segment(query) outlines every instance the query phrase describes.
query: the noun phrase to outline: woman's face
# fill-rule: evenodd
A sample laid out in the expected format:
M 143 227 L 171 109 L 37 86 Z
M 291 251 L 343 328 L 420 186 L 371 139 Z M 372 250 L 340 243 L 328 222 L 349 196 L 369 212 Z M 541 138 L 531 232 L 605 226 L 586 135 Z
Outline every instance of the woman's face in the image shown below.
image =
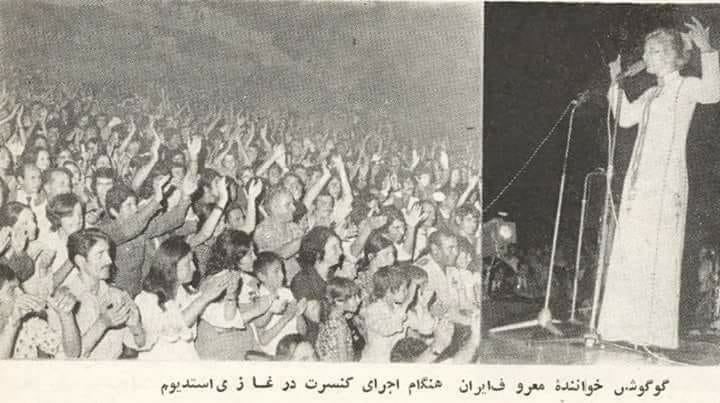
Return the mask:
M 404 236 L 405 232 L 405 222 L 395 219 L 388 228 L 387 233 L 388 237 L 392 242 L 397 243 L 401 242 Z
M 73 207 L 72 213 L 68 216 L 60 218 L 61 227 L 66 234 L 71 234 L 78 231 L 82 229 L 84 225 L 84 218 L 81 204 L 79 203 Z
M 36 166 L 42 171 L 43 171 L 47 170 L 50 166 L 50 158 L 49 153 L 45 150 L 41 150 L 38 154 L 36 162 Z
M 670 73 L 677 70 L 676 60 L 677 55 L 671 44 L 658 38 L 652 38 L 645 43 L 643 59 L 646 64 L 648 73 L 660 76 Z
M 178 261 L 177 266 L 177 278 L 179 284 L 187 284 L 191 282 L 193 278 L 196 268 L 194 261 L 192 252 L 188 253 L 188 254 Z
M 231 210 L 226 214 L 228 214 L 227 219 L 229 227 L 236 230 L 240 230 L 244 227 L 245 221 L 245 216 L 240 208 L 236 208 Z
M 324 248 L 324 254 L 323 263 L 329 267 L 339 264 L 342 252 L 340 240 L 334 236 L 330 236 L 327 241 Z
M 327 186 L 328 192 L 336 201 L 339 197 L 340 198 L 342 190 L 341 186 L 340 181 L 337 177 L 332 177 L 328 183 Z
M 253 264 L 255 260 L 255 256 L 254 252 L 252 248 L 250 248 L 250 250 L 240 259 L 239 266 L 240 270 L 244 272 L 249 273 L 253 271 Z
M 18 236 L 25 239 L 29 241 L 35 240 L 37 237 L 37 226 L 35 216 L 33 212 L 29 208 L 25 208 L 19 215 L 17 221 L 13 227 L 13 237 Z
M 395 248 L 392 244 L 380 251 L 372 258 L 371 263 L 375 268 L 381 268 L 390 266 L 395 263 L 396 259 L 396 255 Z

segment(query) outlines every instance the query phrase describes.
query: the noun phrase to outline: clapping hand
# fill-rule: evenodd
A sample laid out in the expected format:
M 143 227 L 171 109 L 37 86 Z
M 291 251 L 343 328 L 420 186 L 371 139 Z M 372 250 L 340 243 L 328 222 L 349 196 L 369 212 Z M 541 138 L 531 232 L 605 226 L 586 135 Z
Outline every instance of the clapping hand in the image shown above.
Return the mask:
M 74 308 L 78 301 L 75 297 L 69 290 L 67 287 L 61 287 L 56 291 L 54 295 L 47 299 L 48 306 L 49 306 L 61 316 L 66 316 L 71 315 Z

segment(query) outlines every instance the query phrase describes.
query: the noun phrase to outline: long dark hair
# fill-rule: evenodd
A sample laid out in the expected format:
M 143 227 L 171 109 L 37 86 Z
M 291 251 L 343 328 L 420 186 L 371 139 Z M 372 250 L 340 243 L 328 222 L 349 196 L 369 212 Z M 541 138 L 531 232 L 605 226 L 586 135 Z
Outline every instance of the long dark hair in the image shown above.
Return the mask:
M 175 299 L 178 287 L 177 268 L 177 263 L 191 252 L 191 246 L 180 236 L 173 236 L 162 243 L 155 253 L 149 272 L 143 282 L 143 290 L 150 293 L 157 295 L 159 304 L 161 307 L 168 301 Z
M 364 253 L 362 258 L 358 262 L 358 271 L 364 271 L 368 269 L 371 259 L 370 255 L 376 256 L 377 253 L 389 247 L 395 247 L 392 241 L 386 237 L 378 229 L 370 234 L 364 246 Z
M 338 237 L 333 230 L 327 227 L 321 226 L 316 226 L 303 236 L 300 247 L 297 260 L 301 267 L 306 270 L 314 268 L 315 264 L 324 259 L 325 246 L 331 237 Z
M 203 274 L 205 278 L 221 272 L 226 269 L 235 271 L 239 271 L 239 262 L 246 254 L 254 248 L 253 240 L 249 235 L 244 232 L 232 229 L 227 229 L 220 234 L 210 250 L 210 256 L 207 263 L 205 272 Z

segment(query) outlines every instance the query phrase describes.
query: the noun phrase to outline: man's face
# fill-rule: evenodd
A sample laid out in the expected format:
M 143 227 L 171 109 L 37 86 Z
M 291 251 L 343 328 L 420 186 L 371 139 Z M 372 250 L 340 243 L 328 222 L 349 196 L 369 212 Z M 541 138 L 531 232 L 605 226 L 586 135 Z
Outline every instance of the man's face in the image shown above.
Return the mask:
M 72 188 L 71 183 L 71 178 L 65 173 L 56 171 L 51 174 L 50 181 L 46 184 L 45 189 L 49 200 L 60 194 L 66 193 L 70 193 Z
M 112 261 L 110 254 L 110 249 L 108 243 L 103 240 L 99 240 L 89 249 L 87 258 L 85 260 L 85 266 L 80 268 L 97 280 L 106 280 L 110 278 Z
M 123 219 L 129 219 L 137 213 L 137 202 L 135 197 L 131 196 L 126 199 L 120 206 L 120 210 L 118 212 L 118 218 Z
M 439 245 L 433 245 L 432 248 L 435 253 L 434 257 L 438 263 L 445 267 L 454 266 L 456 262 L 458 251 L 457 239 L 453 236 L 441 236 L 439 240 Z
M 456 218 L 456 222 L 463 234 L 469 236 L 473 236 L 477 230 L 478 226 L 478 219 L 472 214 L 468 214 L 461 218 Z
M 292 197 L 289 193 L 280 193 L 276 198 L 273 208 L 272 215 L 282 222 L 288 222 L 292 221 L 293 216 L 295 209 Z
M 316 199 L 315 203 L 316 213 L 319 217 L 323 217 L 325 218 L 329 217 L 332 213 L 333 209 L 333 200 L 331 196 L 327 195 L 319 195 Z

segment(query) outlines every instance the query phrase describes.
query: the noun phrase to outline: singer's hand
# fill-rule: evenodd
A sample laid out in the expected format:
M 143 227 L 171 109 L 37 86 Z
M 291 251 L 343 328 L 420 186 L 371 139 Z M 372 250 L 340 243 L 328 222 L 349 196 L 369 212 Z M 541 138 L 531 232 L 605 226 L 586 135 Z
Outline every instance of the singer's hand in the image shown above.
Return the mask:
M 608 64 L 611 83 L 615 83 L 622 70 L 621 59 L 621 55 L 618 55 L 618 56 L 615 61 L 612 62 Z
M 693 22 L 684 24 L 689 28 L 689 32 L 687 34 L 689 37 L 698 48 L 702 52 L 707 52 L 713 50 L 709 40 L 709 27 L 706 29 L 696 17 L 691 17 Z

